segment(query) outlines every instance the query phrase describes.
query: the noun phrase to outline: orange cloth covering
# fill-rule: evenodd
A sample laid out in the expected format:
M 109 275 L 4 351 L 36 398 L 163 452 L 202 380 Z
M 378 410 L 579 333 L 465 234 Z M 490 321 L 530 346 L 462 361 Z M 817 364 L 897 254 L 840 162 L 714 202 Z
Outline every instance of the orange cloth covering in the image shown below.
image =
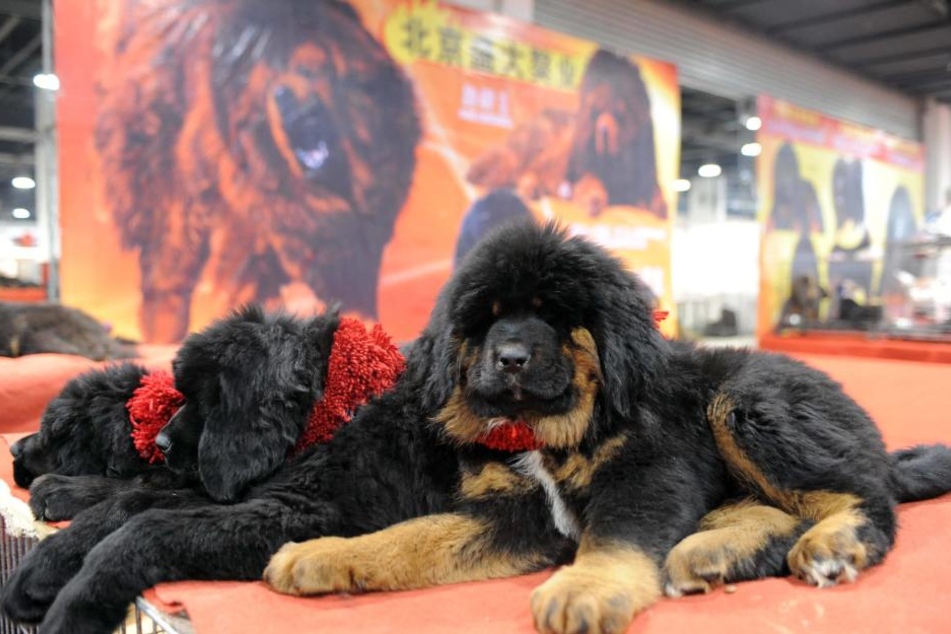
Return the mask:
M 896 547 L 883 564 L 860 574 L 858 582 L 820 591 L 793 579 L 772 579 L 740 584 L 732 595 L 721 589 L 709 595 L 662 601 L 636 618 L 629 632 L 641 634 L 749 634 L 807 632 L 815 634 L 879 634 L 885 632 L 928 634 L 951 631 L 947 604 L 951 567 L 951 495 L 932 501 L 903 505 L 899 512 L 900 529 Z M 150 601 L 173 611 L 185 608 L 197 632 L 212 634 L 218 632 L 269 634 L 292 632 L 352 633 L 485 634 L 534 632 L 528 602 L 530 591 L 552 573 L 546 572 L 512 579 L 462 584 L 417 591 L 371 594 L 353 597 L 294 598 L 273 593 L 261 582 L 185 582 L 161 585 L 146 594 Z M 901 361 L 803 355 L 805 361 L 831 374 L 879 423 L 890 449 L 921 442 L 951 442 L 951 419 L 949 415 L 951 366 Z M 9 453 L 0 445 L 0 476 L 11 483 Z
M 798 355 L 825 354 L 893 359 L 942 363 L 951 363 L 951 342 L 896 339 L 859 333 L 810 331 L 806 333 L 791 333 L 782 335 L 770 334 L 760 337 L 758 344 L 761 349 Z

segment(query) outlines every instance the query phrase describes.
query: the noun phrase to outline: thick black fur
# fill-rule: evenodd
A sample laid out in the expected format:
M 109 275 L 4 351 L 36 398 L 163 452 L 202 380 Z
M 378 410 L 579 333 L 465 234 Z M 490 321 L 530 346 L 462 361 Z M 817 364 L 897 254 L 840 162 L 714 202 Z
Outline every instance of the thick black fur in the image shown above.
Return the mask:
M 532 604 L 538 628 L 559 633 L 572 619 L 598 631 L 615 631 L 626 608 L 641 609 L 655 597 L 625 595 L 643 591 L 643 578 L 593 580 L 590 567 L 580 574 L 585 583 L 615 587 L 617 595 L 587 594 L 570 572 L 601 547 L 610 559 L 620 551 L 645 553 L 660 568 L 673 546 L 696 530 L 703 516 L 735 499 L 752 498 L 764 505 L 779 506 L 803 493 L 848 494 L 867 521 L 856 529 L 872 564 L 879 563 L 893 544 L 896 528 L 895 507 L 898 502 L 951 491 L 951 450 L 940 445 L 890 456 L 871 418 L 826 375 L 785 356 L 741 350 L 709 350 L 665 340 L 653 325 L 649 291 L 618 261 L 586 241 L 568 238 L 552 228 L 506 227 L 477 246 L 445 290 L 426 334 L 433 358 L 451 371 L 432 375 L 425 396 L 430 407 L 456 399 L 440 422 L 460 420 L 474 414 L 488 430 L 499 419 L 525 419 L 574 411 L 579 399 L 562 369 L 570 357 L 550 354 L 554 348 L 570 349 L 571 333 L 583 328 L 592 334 L 601 360 L 600 392 L 580 443 L 542 448 L 538 456 L 575 523 L 562 521 L 543 480 L 526 474 L 524 454 L 517 456 L 458 441 L 456 453 L 464 479 L 454 513 L 484 528 L 460 545 L 452 533 L 448 569 L 407 577 L 404 568 L 392 582 L 371 558 L 349 563 L 350 548 L 340 542 L 293 546 L 282 552 L 267 571 L 267 580 L 286 593 L 398 588 L 499 574 L 489 563 L 503 557 L 525 572 L 559 561 L 572 541 L 583 546 L 575 563 L 544 584 L 549 588 L 560 576 L 573 581 L 564 594 L 535 594 Z M 769 536 L 750 559 L 737 562 L 728 581 L 788 573 L 787 553 L 817 518 L 804 516 L 793 534 Z M 715 434 L 710 406 L 726 396 L 731 404 L 726 431 L 763 477 L 759 482 L 736 470 L 736 455 L 723 448 Z M 438 538 L 447 523 L 415 522 L 420 540 Z M 561 468 L 587 460 L 596 465 L 589 481 L 575 477 L 579 470 Z M 404 545 L 398 567 L 419 557 L 413 539 L 393 546 Z M 485 486 L 466 488 L 466 476 L 476 481 L 490 464 L 494 475 Z M 610 627 L 584 619 L 618 610 Z M 355 544 L 354 549 L 384 541 L 386 534 Z M 315 551 L 329 555 L 328 561 L 308 560 Z M 573 609 L 571 601 L 577 601 L 575 617 L 556 616 Z M 522 358 L 521 370 L 512 372 L 512 359 Z M 606 446 L 619 440 L 616 451 L 603 453 Z M 833 583 L 840 569 L 828 569 Z
M 566 345 L 571 332 L 582 327 L 592 334 L 600 359 L 600 388 L 582 440 L 576 446 L 542 451 L 555 467 L 575 455 L 593 456 L 608 439 L 623 434 L 627 441 L 596 469 L 586 486 L 560 490 L 580 526 L 580 538 L 595 543 L 623 543 L 644 551 L 660 566 L 668 550 L 694 530 L 703 515 L 730 500 L 760 492 L 731 475 L 713 437 L 706 410 L 716 393 L 727 393 L 735 402 L 730 428 L 744 450 L 776 485 L 790 489 L 852 492 L 861 498 L 886 550 L 894 536 L 894 504 L 907 495 L 938 494 L 951 488 L 951 480 L 927 475 L 934 468 L 948 469 L 951 457 L 945 449 L 926 449 L 906 460 L 889 457 L 871 420 L 825 375 L 784 357 L 740 351 L 712 352 L 666 341 L 653 326 L 650 292 L 615 259 L 583 239 L 568 239 L 555 229 L 523 225 L 496 232 L 473 250 L 441 294 L 427 327 L 411 350 L 406 371 L 394 389 L 363 408 L 329 445 L 307 450 L 228 506 L 154 491 L 123 494 L 79 514 L 69 528 L 43 541 L 23 562 L 2 593 L 2 609 L 15 620 L 41 621 L 40 634 L 78 631 L 105 634 L 121 621 L 130 600 L 155 583 L 185 579 L 256 579 L 280 545 L 326 535 L 355 536 L 429 513 L 452 511 L 485 519 L 495 551 L 511 555 L 534 554 L 533 567 L 560 561 L 579 534 L 565 535 L 553 521 L 546 493 L 537 483 L 524 490 L 479 497 L 458 496 L 460 477 L 491 462 L 513 469 L 510 454 L 450 441 L 434 420 L 458 386 L 472 391 L 484 416 L 512 415 L 518 401 L 513 389 L 499 391 L 460 362 L 463 344 L 499 349 L 506 323 L 524 325 L 546 347 L 551 338 Z M 551 367 L 525 388 L 532 408 L 572 409 L 576 395 Z M 187 395 L 211 404 L 221 391 L 211 389 Z M 767 557 L 764 568 L 783 558 Z M 756 576 L 777 572 L 756 568 Z
M 32 303 L 0 302 L 0 356 L 17 357 L 30 354 L 51 353 L 77 355 L 86 357 L 97 361 L 127 358 L 134 356 L 135 350 L 133 345 L 119 340 L 110 335 L 107 327 L 85 312 L 75 308 L 51 303 Z
M 193 488 L 219 502 L 233 501 L 249 484 L 264 479 L 282 465 L 304 427 L 312 405 L 321 397 L 333 335 L 339 322 L 336 312 L 306 320 L 282 314 L 267 314 L 255 305 L 240 309 L 186 339 L 173 362 L 176 384 L 188 402 L 164 429 L 166 464 L 151 465 L 137 454 L 131 438 L 132 426 L 125 406 L 147 370 L 130 362 L 88 372 L 70 381 L 44 412 L 39 431 L 12 445 L 16 484 L 30 488 L 32 509 L 38 518 L 53 521 L 71 519 L 77 512 L 122 491 L 143 488 Z
M 182 419 L 202 428 L 197 449 L 197 470 L 208 492 L 234 504 L 219 504 L 195 487 L 177 490 L 121 486 L 96 505 L 76 515 L 69 527 L 45 539 L 25 558 L 0 593 L 3 612 L 16 621 L 41 623 L 40 632 L 111 632 L 124 617 L 127 605 L 142 591 L 158 582 L 186 579 L 259 579 L 268 559 L 282 544 L 322 535 L 353 535 L 376 530 L 400 521 L 449 507 L 457 472 L 454 454 L 424 422 L 434 414 L 430 376 L 445 369 L 434 359 L 432 335 L 426 335 L 411 350 L 406 372 L 392 391 L 361 409 L 330 444 L 311 447 L 278 466 L 276 472 L 264 481 L 241 488 L 287 455 L 301 429 L 319 381 L 327 349 L 316 349 L 309 360 L 301 354 L 301 343 L 288 336 L 277 345 L 251 326 L 218 331 L 214 328 L 188 339 L 175 362 L 176 383 L 188 400 Z M 177 465 L 178 442 L 194 435 L 174 436 L 168 462 Z M 187 461 L 175 468 L 187 472 Z
M 39 431 L 23 438 L 10 447 L 13 455 L 14 478 L 18 487 L 29 488 L 35 479 L 45 474 L 60 474 L 66 476 L 97 475 L 130 478 L 148 470 L 148 464 L 139 457 L 134 448 L 131 438 L 132 427 L 124 405 L 148 370 L 134 363 L 125 363 L 87 372 L 69 381 L 63 389 L 47 406 L 42 416 Z

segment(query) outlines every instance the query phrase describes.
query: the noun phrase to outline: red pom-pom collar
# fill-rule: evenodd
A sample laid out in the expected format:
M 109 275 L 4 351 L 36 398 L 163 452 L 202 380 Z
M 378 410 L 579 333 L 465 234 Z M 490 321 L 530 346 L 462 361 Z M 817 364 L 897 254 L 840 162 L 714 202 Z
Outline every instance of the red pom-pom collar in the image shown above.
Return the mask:
M 174 388 L 174 379 L 169 373 L 160 371 L 142 376 L 140 384 L 126 404 L 133 430 L 131 435 L 136 449 L 140 456 L 151 464 L 164 460 L 163 453 L 155 446 L 155 439 L 159 432 L 184 403 L 184 396 Z
M 405 360 L 398 348 L 378 324 L 368 331 L 360 320 L 345 317 L 341 319 L 334 336 L 322 398 L 314 404 L 305 428 L 294 448 L 295 452 L 317 443 L 327 443 L 341 426 L 350 421 L 357 409 L 392 386 L 405 368 Z M 136 449 L 140 456 L 151 464 L 165 459 L 154 441 L 159 432 L 184 403 L 184 396 L 174 388 L 174 378 L 166 372 L 157 372 L 143 376 L 140 384 L 126 404 L 133 430 L 131 435 Z

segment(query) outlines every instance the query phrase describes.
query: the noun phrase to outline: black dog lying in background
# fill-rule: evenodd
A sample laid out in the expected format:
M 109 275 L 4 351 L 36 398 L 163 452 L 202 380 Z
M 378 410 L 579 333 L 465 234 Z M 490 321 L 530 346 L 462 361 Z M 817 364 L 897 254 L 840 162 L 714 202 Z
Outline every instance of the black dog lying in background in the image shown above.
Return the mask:
M 107 327 L 88 314 L 78 309 L 57 304 L 45 303 L 30 303 L 0 302 L 0 356 L 15 357 L 31 354 L 52 353 L 78 355 L 98 361 L 134 357 L 134 345 L 110 336 Z

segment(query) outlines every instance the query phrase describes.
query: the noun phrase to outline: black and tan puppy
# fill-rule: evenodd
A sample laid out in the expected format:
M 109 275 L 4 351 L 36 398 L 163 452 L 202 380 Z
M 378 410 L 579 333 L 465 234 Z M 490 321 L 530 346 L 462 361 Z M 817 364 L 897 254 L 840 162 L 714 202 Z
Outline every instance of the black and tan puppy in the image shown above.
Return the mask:
M 431 396 L 442 405 L 431 423 L 456 450 L 461 474 L 452 511 L 414 519 L 373 534 L 346 539 L 326 538 L 284 546 L 271 560 L 264 578 L 279 591 L 295 594 L 400 589 L 521 574 L 549 565 L 574 552 L 574 559 L 533 592 L 531 606 L 536 626 L 542 632 L 618 632 L 662 594 L 666 557 L 669 594 L 699 590 L 698 584 L 782 573 L 785 566 L 815 585 L 833 584 L 882 559 L 894 541 L 896 501 L 938 495 L 951 488 L 951 452 L 944 447 L 916 449 L 900 461 L 888 455 L 872 420 L 826 376 L 786 357 L 742 351 L 708 351 L 666 341 L 654 327 L 648 291 L 622 264 L 598 247 L 555 230 L 528 225 L 498 232 L 475 248 L 446 289 L 426 333 L 447 370 L 431 377 Z M 719 578 L 710 578 L 709 560 L 721 561 Z

